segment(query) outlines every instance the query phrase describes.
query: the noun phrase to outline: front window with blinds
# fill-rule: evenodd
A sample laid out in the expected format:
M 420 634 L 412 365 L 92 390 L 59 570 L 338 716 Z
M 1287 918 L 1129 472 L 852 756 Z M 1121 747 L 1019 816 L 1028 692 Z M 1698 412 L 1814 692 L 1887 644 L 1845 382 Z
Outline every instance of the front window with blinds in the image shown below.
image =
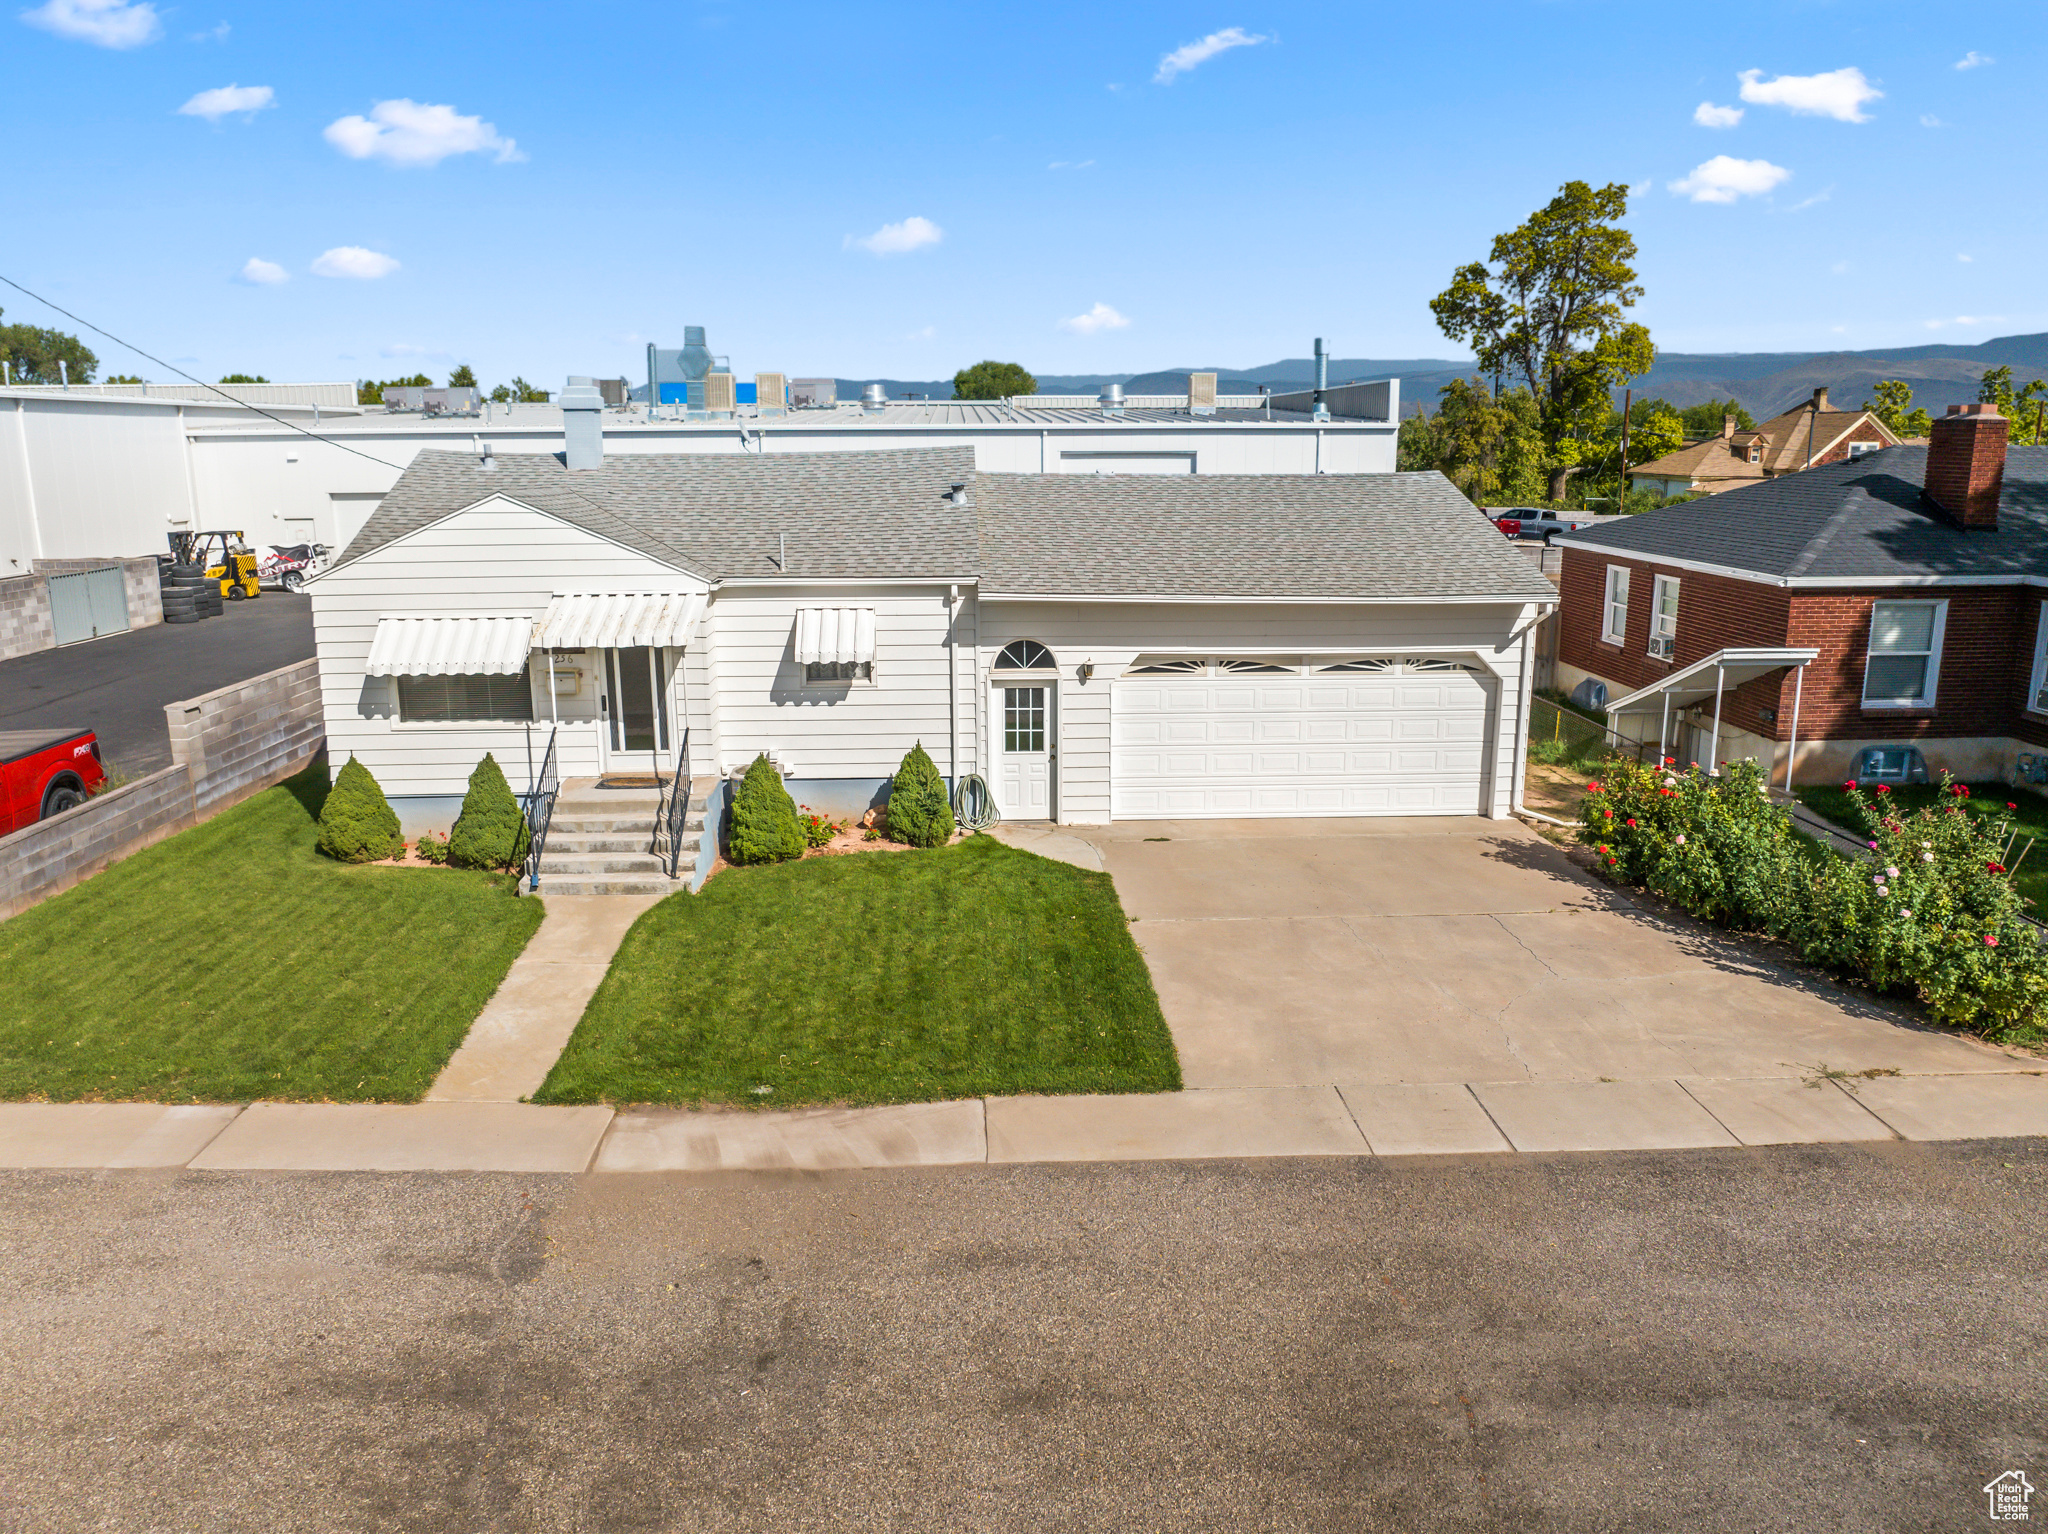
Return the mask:
M 523 722 L 533 720 L 532 692 L 526 672 L 507 674 L 405 675 L 397 677 L 400 721 L 405 722 Z
M 1602 636 L 1603 641 L 1616 644 L 1622 643 L 1625 636 L 1629 601 L 1630 570 L 1623 566 L 1608 566 L 1606 572 L 1606 584 Z
M 1946 603 L 1941 601 L 1898 601 L 1873 604 L 1862 704 L 1867 707 L 1928 707 L 1934 702 Z

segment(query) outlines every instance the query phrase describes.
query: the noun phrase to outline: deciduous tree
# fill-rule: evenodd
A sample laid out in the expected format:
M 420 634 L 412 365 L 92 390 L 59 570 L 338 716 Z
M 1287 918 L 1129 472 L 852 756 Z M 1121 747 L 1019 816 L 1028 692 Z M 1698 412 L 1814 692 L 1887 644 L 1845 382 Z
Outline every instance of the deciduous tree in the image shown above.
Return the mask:
M 2013 382 L 2013 369 L 2009 364 L 1985 371 L 1980 382 L 1979 400 L 1993 405 L 2012 422 L 2009 440 L 2013 445 L 2042 445 L 2043 407 L 2048 404 L 2048 382 L 2038 378 L 2016 389 Z
M 0 357 L 5 359 L 13 382 L 31 384 L 90 383 L 98 366 L 98 357 L 75 336 L 59 331 L 22 324 L 0 325 Z
M 1721 434 L 1725 417 L 1733 415 L 1737 430 L 1745 431 L 1754 430 L 1756 425 L 1754 418 L 1739 402 L 1731 398 L 1726 400 L 1714 399 L 1685 407 L 1678 412 L 1686 439 L 1696 441 Z
M 1584 181 L 1572 181 L 1521 226 L 1494 239 L 1487 263 L 1471 263 L 1455 271 L 1451 285 L 1431 303 L 1440 328 L 1453 341 L 1470 341 L 1482 374 L 1514 376 L 1535 398 L 1546 452 L 1550 499 L 1562 498 L 1567 477 L 1587 461 L 1587 431 L 1611 408 L 1609 390 L 1650 369 L 1655 354 L 1647 328 L 1627 320 L 1624 311 L 1643 295 L 1630 262 L 1637 252 L 1633 237 L 1617 224 L 1627 211 L 1627 188 L 1618 182 L 1596 190 Z
M 1875 386 L 1873 399 L 1867 399 L 1861 408 L 1870 412 L 1893 434 L 1902 439 L 1927 437 L 1931 430 L 1931 418 L 1926 410 L 1912 408 L 1912 388 L 1902 380 L 1883 380 Z
M 1037 393 L 1037 384 L 1033 375 L 1017 363 L 985 360 L 970 367 L 959 370 L 953 380 L 954 398 L 964 400 L 988 400 Z

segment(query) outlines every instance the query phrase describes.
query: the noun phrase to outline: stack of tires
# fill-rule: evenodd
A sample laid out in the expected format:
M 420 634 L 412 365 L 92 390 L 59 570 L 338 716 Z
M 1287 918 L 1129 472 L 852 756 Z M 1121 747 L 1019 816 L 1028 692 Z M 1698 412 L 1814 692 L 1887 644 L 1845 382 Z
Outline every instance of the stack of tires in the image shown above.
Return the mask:
M 164 623 L 169 624 L 192 623 L 224 613 L 224 604 L 218 579 L 208 577 L 202 567 L 188 564 L 160 563 L 160 587 Z

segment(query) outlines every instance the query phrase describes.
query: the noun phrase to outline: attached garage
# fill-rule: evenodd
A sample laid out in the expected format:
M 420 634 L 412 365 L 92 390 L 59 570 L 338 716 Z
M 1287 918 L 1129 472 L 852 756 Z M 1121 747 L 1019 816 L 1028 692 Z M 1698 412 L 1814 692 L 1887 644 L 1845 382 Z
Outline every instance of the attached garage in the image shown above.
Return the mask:
M 1112 693 L 1111 814 L 1113 819 L 1483 813 L 1489 736 L 1496 705 L 1496 682 L 1472 662 L 1434 657 L 1373 656 L 1295 663 L 1241 659 L 1140 661 L 1116 682 Z

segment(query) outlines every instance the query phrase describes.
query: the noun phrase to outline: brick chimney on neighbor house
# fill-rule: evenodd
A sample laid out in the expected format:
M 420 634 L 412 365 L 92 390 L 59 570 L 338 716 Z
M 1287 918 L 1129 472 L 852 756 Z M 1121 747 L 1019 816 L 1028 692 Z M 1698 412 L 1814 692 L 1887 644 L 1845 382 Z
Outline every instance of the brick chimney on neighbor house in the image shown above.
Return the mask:
M 1811 408 L 1816 414 L 1828 412 L 1830 408 L 1828 387 L 1822 386 L 1816 388 L 1813 392 Z
M 1950 405 L 1947 413 L 1932 422 L 1924 482 L 1926 493 L 1952 520 L 1965 529 L 1996 530 L 2010 422 L 1991 404 Z

